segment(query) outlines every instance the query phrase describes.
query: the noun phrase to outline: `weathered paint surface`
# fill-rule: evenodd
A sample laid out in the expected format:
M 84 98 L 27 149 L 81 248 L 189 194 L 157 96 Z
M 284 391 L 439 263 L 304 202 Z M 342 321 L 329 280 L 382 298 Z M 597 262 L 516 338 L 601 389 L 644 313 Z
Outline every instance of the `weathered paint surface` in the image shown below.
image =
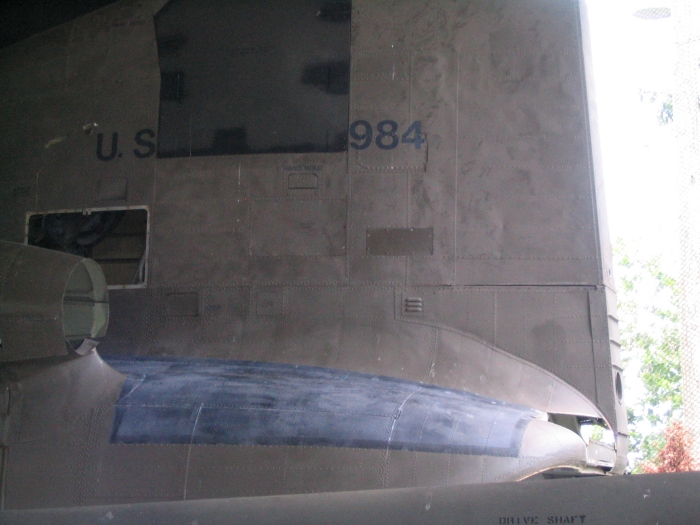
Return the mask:
M 392 378 L 471 393 L 543 411 L 605 419 L 617 434 L 617 473 L 625 469 L 626 411 L 613 386 L 621 365 L 606 228 L 586 88 L 586 48 L 578 2 L 572 0 L 472 1 L 356 1 L 352 4 L 348 93 L 336 81 L 320 82 L 317 68 L 297 70 L 306 102 L 314 104 L 322 96 L 348 98 L 348 140 L 304 153 L 272 153 L 276 144 L 245 145 L 254 135 L 232 130 L 211 137 L 211 148 L 196 149 L 197 126 L 181 148 L 180 135 L 169 135 L 172 154 L 158 156 L 166 104 L 178 104 L 180 76 L 167 76 L 154 18 L 164 3 L 124 0 L 0 52 L 0 238 L 23 243 L 28 215 L 70 210 L 138 207 L 149 210 L 143 280 L 110 292 L 110 327 L 98 350 L 103 355 L 198 357 L 317 367 Z M 541 448 L 538 458 L 522 458 L 522 449 L 532 450 L 534 431 L 524 436 L 520 457 L 514 459 L 424 452 L 287 447 L 209 447 L 109 444 L 116 396 L 76 427 L 76 437 L 21 439 L 21 432 L 5 443 L 13 453 L 5 466 L 5 504 L 9 507 L 77 505 L 518 479 L 545 467 L 586 465 L 575 444 L 557 459 Z M 241 64 L 274 49 L 261 45 L 230 52 Z M 327 75 L 341 68 L 331 55 Z M 188 45 L 174 38 L 167 49 Z M 296 133 L 295 120 L 284 131 Z
M 86 525 L 105 522 L 116 525 L 138 523 L 144 525 L 167 523 L 189 525 L 194 522 L 215 525 L 227 525 L 233 521 L 242 525 L 264 523 L 275 524 L 324 525 L 334 523 L 346 525 L 372 525 L 379 523 L 390 525 L 555 525 L 563 524 L 590 525 L 650 523 L 691 525 L 697 522 L 700 504 L 696 496 L 700 488 L 700 473 L 663 474 L 540 481 L 483 485 L 353 492 L 272 497 L 104 506 L 87 508 L 3 512 L 0 516 L 7 525 L 22 524 Z

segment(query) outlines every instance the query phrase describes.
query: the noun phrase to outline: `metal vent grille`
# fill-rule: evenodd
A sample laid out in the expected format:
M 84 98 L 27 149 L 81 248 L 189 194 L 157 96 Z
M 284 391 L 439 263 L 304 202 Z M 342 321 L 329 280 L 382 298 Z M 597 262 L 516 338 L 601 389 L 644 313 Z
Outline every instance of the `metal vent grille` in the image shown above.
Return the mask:
M 403 306 L 403 313 L 411 315 L 423 315 L 423 299 L 420 297 L 404 297 Z

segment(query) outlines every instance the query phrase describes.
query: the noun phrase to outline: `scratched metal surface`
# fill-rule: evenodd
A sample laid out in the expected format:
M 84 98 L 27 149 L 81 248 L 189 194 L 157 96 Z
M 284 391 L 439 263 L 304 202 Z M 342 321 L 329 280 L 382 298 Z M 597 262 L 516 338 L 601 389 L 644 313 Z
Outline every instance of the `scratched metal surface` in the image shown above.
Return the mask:
M 330 523 L 357 525 L 382 523 L 389 525 L 429 524 L 450 525 L 560 525 L 600 525 L 610 523 L 612 515 L 619 524 L 653 523 L 696 524 L 700 506 L 696 495 L 700 487 L 700 476 L 697 472 L 555 480 L 524 483 L 507 483 L 492 485 L 374 491 L 355 493 L 301 495 L 279 498 L 226 499 L 213 501 L 161 503 L 31 511 L 11 511 L 0 514 L 7 525 L 41 525 L 48 523 L 77 525 L 109 522 L 118 525 L 131 523 L 189 525 L 193 522 L 210 525 L 226 525 L 234 521 L 241 524 L 285 524 L 324 525 Z
M 348 109 L 348 145 L 325 152 L 215 154 L 238 147 L 240 132 L 224 133 L 210 155 L 160 157 L 161 62 L 154 16 L 166 2 L 122 1 L 0 51 L 0 239 L 24 241 L 26 213 L 93 207 L 148 206 L 150 227 L 147 286 L 111 292 L 110 328 L 99 349 L 103 355 L 197 356 L 326 367 L 459 389 L 552 412 L 602 415 L 618 434 L 619 470 L 624 467 L 626 420 L 624 405 L 614 392 L 614 376 L 621 369 L 615 303 L 594 130 L 590 130 L 585 67 L 587 56 L 585 24 L 575 0 L 486 1 L 354 1 L 351 12 L 349 91 L 346 95 Z M 398 232 L 386 254 L 372 243 L 372 232 Z M 303 78 L 304 67 L 292 73 L 318 95 L 316 69 Z M 246 61 L 264 46 L 235 55 Z M 410 231 L 432 232 L 417 239 Z
M 353 493 L 304 495 L 276 498 L 183 502 L 36 511 L 7 512 L 0 515 L 8 525 L 50 523 L 77 525 L 98 523 L 104 521 L 118 525 L 171 523 L 175 525 L 197 523 L 209 525 L 227 525 L 232 522 L 246 524 L 258 523 L 320 525 L 331 523 L 350 525 L 385 523 L 389 525 L 449 524 L 472 525 L 490 524 L 503 525 L 597 525 L 610 522 L 613 515 L 616 523 L 627 525 L 638 523 L 670 523 L 686 525 L 697 523 L 700 503 L 696 497 L 700 476 L 694 472 L 596 478 L 551 480 L 534 483 L 507 483 L 492 485 L 357 492 Z
M 275 445 L 319 446 L 431 452 L 518 457 L 526 425 L 543 414 L 532 409 L 465 392 L 384 377 L 313 367 L 250 362 L 173 358 L 121 358 L 105 360 L 116 370 L 127 375 L 116 409 L 111 439 L 112 443 Z
M 84 356 L 9 363 L 0 370 L 0 393 L 10 389 L 10 419 L 3 415 L 3 446 L 12 453 L 4 468 L 3 504 L 5 509 L 40 508 L 227 497 L 481 483 L 523 478 L 563 464 L 581 466 L 586 464 L 585 443 L 571 431 L 538 418 L 532 419 L 532 409 L 492 400 L 496 411 L 478 410 L 485 397 L 392 379 L 315 368 L 256 363 L 252 368 L 226 362 L 212 369 L 212 360 L 190 360 L 189 370 L 182 358 L 112 358 L 115 367 L 130 373 L 128 378 L 107 365 L 94 351 Z M 291 425 L 286 430 L 274 422 L 255 427 L 230 417 L 232 412 L 221 413 L 224 404 L 243 399 L 254 403 L 255 388 L 269 403 L 265 413 L 277 415 Z M 383 407 L 389 411 L 384 421 L 389 440 L 417 450 L 401 450 L 386 442 L 383 447 L 367 448 L 369 440 L 352 442 L 353 436 L 378 438 L 372 427 L 364 428 L 362 414 L 375 414 Z M 188 418 L 167 418 L 192 402 L 208 403 L 187 436 L 177 435 L 177 427 L 188 426 Z M 283 409 L 296 400 L 326 410 L 321 418 L 308 418 L 319 412 L 296 410 L 297 420 L 290 422 Z M 259 389 L 262 379 L 273 380 L 279 389 Z M 264 437 L 259 444 L 242 442 L 241 436 Z M 140 389 L 139 378 L 130 377 L 134 371 L 146 376 Z M 480 416 L 475 424 L 466 424 L 470 415 Z M 421 402 L 434 395 L 433 401 L 421 409 Z M 255 416 L 254 405 L 241 409 Z M 402 403 L 401 416 L 391 416 Z M 477 400 L 477 405 L 465 405 L 464 400 Z M 357 410 L 357 414 L 346 414 L 349 406 Z M 367 379 L 379 388 L 366 388 Z M 199 408 L 185 408 L 191 416 Z M 221 376 L 236 375 L 226 383 Z

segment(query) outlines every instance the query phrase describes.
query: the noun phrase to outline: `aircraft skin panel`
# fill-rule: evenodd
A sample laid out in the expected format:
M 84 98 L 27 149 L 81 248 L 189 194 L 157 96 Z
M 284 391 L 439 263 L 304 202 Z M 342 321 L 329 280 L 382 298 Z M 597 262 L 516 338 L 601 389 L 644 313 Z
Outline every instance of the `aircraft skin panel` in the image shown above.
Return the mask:
M 198 444 L 332 446 L 517 457 L 525 428 L 531 420 L 545 415 L 531 409 L 460 391 L 452 391 L 422 384 L 328 369 L 275 364 L 208 360 L 159 359 L 155 360 L 133 359 L 106 359 L 115 370 L 128 375 L 117 403 L 111 443 L 185 443 Z M 156 363 L 161 365 L 161 370 L 151 370 Z
M 447 2 L 412 0 L 391 3 L 357 0 L 351 5 L 299 0 L 299 6 L 245 18 L 235 9 L 258 9 L 245 3 L 181 0 L 155 4 L 123 0 L 0 51 L 0 239 L 33 244 L 46 238 L 43 217 L 140 213 L 141 226 L 133 231 L 103 231 L 93 253 L 110 252 L 110 326 L 98 349 L 106 359 L 122 356 L 217 359 L 273 366 L 316 367 L 421 384 L 520 405 L 551 414 L 603 421 L 617 434 L 615 474 L 625 470 L 626 411 L 616 385 L 622 369 L 606 240 L 600 179 L 591 133 L 594 113 L 587 99 L 586 37 L 577 0 L 548 0 Z M 112 407 L 75 434 L 94 428 L 80 459 L 67 459 L 77 488 L 60 496 L 22 494 L 22 463 L 30 473 L 47 461 L 45 452 L 16 452 L 6 466 L 6 505 L 33 506 L 176 498 L 221 494 L 214 481 L 201 490 L 186 479 L 191 454 L 208 454 L 207 465 L 246 445 L 197 445 L 109 444 Z M 310 476 L 269 477 L 255 494 L 409 483 L 477 482 L 516 479 L 558 465 L 586 468 L 576 442 L 568 451 L 537 459 L 389 449 L 368 477 L 346 469 L 337 482 L 317 483 Z M 153 470 L 156 481 L 171 467 L 177 472 L 167 490 L 130 485 L 143 464 L 171 466 Z M 339 456 L 375 458 L 377 450 L 314 447 L 314 458 Z M 284 463 L 295 447 L 275 444 L 274 461 Z M 334 460 L 317 460 L 329 479 Z M 89 479 L 102 481 L 101 492 L 88 491 Z M 272 20 L 273 26 L 259 29 L 249 20 Z M 241 470 L 233 487 L 248 483 Z M 68 468 L 56 458 L 55 472 Z
M 129 198 L 120 204 L 150 204 L 152 197 L 155 159 L 135 157 L 135 132 L 157 124 L 158 112 L 159 73 L 152 18 L 148 9 L 133 2 L 111 5 L 0 51 L 0 61 L 3 65 L 2 112 L 9 143 L 2 153 L 11 163 L 2 176 L 3 188 L 9 188 L 9 193 L 2 192 L 3 208 L 8 210 L 8 217 L 0 222 L 3 239 L 24 243 L 23 227 L 17 229 L 17 213 L 24 215 L 25 211 L 84 208 L 87 202 L 96 203 L 99 179 L 120 176 L 129 181 Z M 96 152 L 98 129 L 104 132 L 103 154 L 109 157 L 113 130 L 102 129 L 113 125 L 128 136 L 128 148 L 124 139 L 118 144 L 122 157 L 115 151 L 115 162 L 119 162 L 119 173 L 98 158 Z M 20 197 L 12 197 L 17 188 Z
M 309 367 L 194 359 L 113 359 L 109 361 L 128 376 L 116 372 L 93 351 L 89 355 L 47 362 L 39 360 L 8 364 L 3 371 L 3 387 L 9 383 L 12 393 L 4 443 L 12 455 L 4 473 L 4 509 L 11 509 L 294 493 L 301 492 L 490 482 L 523 478 L 556 466 L 586 467 L 585 443 L 573 432 L 541 419 L 538 411 L 472 394 L 392 379 Z M 274 421 L 253 421 L 258 416 L 264 419 L 274 414 Z M 239 402 L 239 411 L 227 406 Z
M 227 499 L 94 507 L 86 508 L 10 511 L 2 515 L 8 525 L 53 523 L 57 525 L 74 525 L 91 524 L 107 519 L 116 525 L 138 522 L 145 525 L 165 523 L 202 523 L 225 525 L 234 521 L 243 525 L 263 523 L 276 524 L 317 524 L 336 523 L 354 525 L 384 523 L 388 525 L 449 524 L 479 525 L 485 523 L 512 525 L 524 524 L 575 525 L 616 523 L 670 523 L 688 525 L 696 523 L 700 507 L 696 494 L 700 488 L 700 475 L 696 473 L 673 473 L 598 478 L 566 479 L 489 485 L 351 492 L 328 494 L 305 494 L 281 497 Z
M 205 288 L 171 288 L 154 291 L 128 291 L 132 298 L 124 302 L 112 292 L 110 336 L 99 346 L 104 356 L 128 353 L 190 355 L 200 351 L 217 358 L 294 363 L 389 376 L 475 392 L 513 403 L 527 399 L 538 409 L 548 411 L 553 385 L 562 379 L 591 400 L 596 394 L 591 386 L 596 372 L 594 357 L 583 350 L 595 346 L 602 353 L 605 347 L 593 341 L 587 314 L 589 293 L 597 295 L 601 292 L 567 288 L 524 288 L 468 287 L 454 288 L 322 287 L 305 286 L 278 289 L 247 287 Z M 170 315 L 169 304 L 183 296 L 192 302 L 198 316 Z M 423 306 L 420 315 L 403 311 L 406 297 L 421 297 Z M 574 403 L 579 413 L 593 416 L 598 412 L 586 401 Z M 128 311 L 136 304 L 149 304 L 146 315 L 137 317 Z M 270 326 L 276 326 L 278 340 L 269 339 Z M 542 303 L 542 310 L 531 312 L 525 308 Z M 142 302 L 135 302 L 137 294 L 146 296 Z M 568 412 L 562 405 L 555 413 Z

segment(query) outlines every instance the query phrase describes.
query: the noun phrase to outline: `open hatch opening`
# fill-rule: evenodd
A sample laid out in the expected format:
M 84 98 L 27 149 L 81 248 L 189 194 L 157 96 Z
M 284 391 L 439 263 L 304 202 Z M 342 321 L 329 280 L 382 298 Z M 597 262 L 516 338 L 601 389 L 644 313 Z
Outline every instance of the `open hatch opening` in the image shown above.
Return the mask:
M 147 208 L 125 208 L 96 208 L 80 210 L 62 210 L 39 213 L 29 213 L 26 226 L 26 244 L 64 252 L 92 259 L 101 266 L 109 289 L 146 287 L 147 278 L 147 254 L 149 228 Z

